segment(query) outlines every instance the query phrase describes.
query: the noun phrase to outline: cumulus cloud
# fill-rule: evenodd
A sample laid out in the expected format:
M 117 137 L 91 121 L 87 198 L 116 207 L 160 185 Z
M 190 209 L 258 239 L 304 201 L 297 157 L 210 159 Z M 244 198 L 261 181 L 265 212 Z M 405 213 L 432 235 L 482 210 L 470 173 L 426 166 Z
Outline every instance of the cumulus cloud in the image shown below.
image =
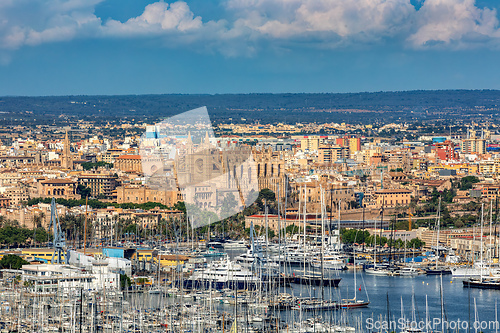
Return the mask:
M 188 31 L 199 30 L 203 25 L 201 17 L 194 15 L 185 2 L 179 1 L 170 4 L 162 1 L 156 2 L 146 6 L 144 12 L 140 16 L 132 18 L 123 23 L 115 20 L 104 22 L 94 14 L 95 6 L 104 0 L 0 0 L 0 48 L 7 49 L 16 49 L 26 45 L 37 45 L 42 43 L 68 41 L 77 38 L 92 38 L 123 37 L 165 34 L 175 32 L 183 33 Z
M 187 3 L 178 1 L 170 4 L 163 2 L 157 2 L 146 6 L 144 13 L 138 17 L 132 18 L 124 23 L 115 20 L 111 20 L 106 23 L 104 27 L 105 33 L 109 35 L 121 35 L 125 36 L 145 34 L 158 34 L 175 31 L 183 32 L 200 29 L 203 25 L 202 20 L 200 16 L 194 16 Z
M 101 20 L 94 15 L 94 9 L 95 5 L 104 0 L 52 0 L 48 1 L 40 0 L 0 0 L 0 48 L 5 49 L 16 49 L 25 45 L 36 45 L 48 42 L 65 41 L 84 36 L 93 37 L 97 35 L 101 26 Z
M 498 28 L 498 20 L 496 10 L 486 8 L 482 9 L 477 7 L 474 0 L 426 0 L 416 16 L 416 31 L 407 38 L 415 46 L 420 47 L 430 46 L 442 44 L 460 47 L 465 47 L 473 44 L 497 41 L 500 36 Z
M 390 42 L 416 48 L 437 47 L 468 47 L 472 45 L 496 45 L 500 37 L 497 10 L 478 7 L 474 0 L 414 0 L 419 6 L 414 6 L 410 0 L 226 0 L 221 8 L 223 19 L 216 21 L 205 21 L 193 11 L 185 1 L 164 2 L 159 0 L 146 6 L 142 14 L 122 22 L 114 19 L 104 21 L 95 15 L 95 6 L 105 0 L 0 0 L 0 50 L 13 50 L 26 46 L 32 46 L 44 43 L 68 41 L 79 38 L 158 38 L 162 45 L 193 45 L 201 49 L 216 50 L 228 55 L 250 54 L 258 51 L 259 46 L 287 47 L 298 44 L 327 48 L 346 47 L 354 44 L 365 45 Z
M 318 43 L 327 43 L 332 40 L 337 42 L 329 45 L 337 46 L 346 43 L 372 43 L 385 39 L 393 39 L 397 41 L 405 41 L 412 47 L 431 47 L 439 44 L 466 47 L 471 45 L 497 41 L 500 35 L 496 10 L 477 7 L 474 0 L 423 0 L 417 1 L 418 6 L 413 6 L 409 0 L 244 0 L 227 0 L 226 7 L 235 12 L 240 26 L 244 26 L 260 33 L 264 36 L 280 40 L 293 40 L 305 36 L 314 38 L 319 37 Z
M 388 36 L 394 36 L 408 29 L 411 17 L 416 10 L 409 1 L 395 0 L 274 0 L 228 0 L 228 8 L 244 13 L 244 17 L 239 18 L 245 25 L 266 35 L 276 38 L 291 38 L 305 34 L 318 33 L 335 36 L 345 39 L 351 38 L 360 39 L 378 38 Z

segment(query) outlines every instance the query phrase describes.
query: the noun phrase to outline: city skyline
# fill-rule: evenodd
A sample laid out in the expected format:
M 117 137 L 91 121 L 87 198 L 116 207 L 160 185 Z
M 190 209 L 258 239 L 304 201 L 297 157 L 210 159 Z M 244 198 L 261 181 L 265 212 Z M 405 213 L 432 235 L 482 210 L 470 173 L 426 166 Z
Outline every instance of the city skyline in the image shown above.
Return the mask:
M 500 5 L 494 1 L 440 0 L 347 1 L 256 1 L 230 0 L 221 2 L 200 0 L 164 2 L 160 1 L 49 1 L 3 1 L 0 6 L 0 95 L 71 95 L 186 93 L 331 92 L 386 91 L 425 89 L 500 89 L 500 84 L 496 78 L 500 73 L 496 64 L 500 34 L 498 9 Z

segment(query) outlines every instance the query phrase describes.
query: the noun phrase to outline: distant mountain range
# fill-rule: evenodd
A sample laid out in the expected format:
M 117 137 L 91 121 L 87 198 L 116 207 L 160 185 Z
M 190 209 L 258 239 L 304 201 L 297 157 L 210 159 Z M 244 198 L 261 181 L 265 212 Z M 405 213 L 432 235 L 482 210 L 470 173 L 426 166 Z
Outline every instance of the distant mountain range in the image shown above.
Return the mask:
M 400 121 L 429 121 L 437 119 L 464 120 L 483 120 L 487 117 L 494 121 L 498 121 L 500 101 L 500 90 L 443 90 L 441 91 L 406 91 L 400 92 L 297 94 L 238 94 L 192 95 L 173 94 L 159 95 L 91 96 L 4 97 L 0 97 L 0 118 L 10 118 L 14 117 L 37 118 L 79 117 L 83 119 L 89 117 L 102 120 L 119 117 L 139 119 L 156 119 L 173 115 L 202 106 L 207 106 L 213 122 L 247 122 L 260 121 L 265 123 L 282 122 L 294 123 L 299 122 L 333 122 L 370 123 Z

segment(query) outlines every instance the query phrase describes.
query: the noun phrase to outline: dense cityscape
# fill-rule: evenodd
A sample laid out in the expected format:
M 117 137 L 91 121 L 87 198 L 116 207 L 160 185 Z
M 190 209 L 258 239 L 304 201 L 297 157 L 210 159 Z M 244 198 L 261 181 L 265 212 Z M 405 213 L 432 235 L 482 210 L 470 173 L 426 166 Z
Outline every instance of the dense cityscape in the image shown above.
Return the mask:
M 0 140 L 1 265 L 3 274 L 2 325 L 8 331 L 74 331 L 79 324 L 87 332 L 158 331 L 222 332 L 226 330 L 312 332 L 374 331 L 361 316 L 371 314 L 371 323 L 381 315 L 389 326 L 392 320 L 386 313 L 356 312 L 370 307 L 369 295 L 359 297 L 341 293 L 342 288 L 357 290 L 356 276 L 395 277 L 449 276 L 466 288 L 500 289 L 497 266 L 499 253 L 498 198 L 500 191 L 500 135 L 497 123 L 441 120 L 368 124 L 340 122 L 287 123 L 235 122 L 212 123 L 214 136 L 209 134 L 206 124 L 192 123 L 193 127 L 109 117 L 106 123 L 69 117 L 56 118 L 57 126 L 32 122 L 29 115 L 22 119 L 4 119 Z M 243 154 L 253 162 L 248 166 L 236 164 L 223 154 Z M 156 153 L 173 148 L 183 157 L 171 155 L 159 164 Z M 157 186 L 157 180 L 173 171 L 173 186 Z M 413 328 L 405 321 L 401 331 L 409 332 Z M 206 131 L 197 140 L 194 130 Z M 233 176 L 238 187 L 231 185 Z
M 0 333 L 498 333 L 500 329 L 500 65 L 500 0 L 0 0 Z

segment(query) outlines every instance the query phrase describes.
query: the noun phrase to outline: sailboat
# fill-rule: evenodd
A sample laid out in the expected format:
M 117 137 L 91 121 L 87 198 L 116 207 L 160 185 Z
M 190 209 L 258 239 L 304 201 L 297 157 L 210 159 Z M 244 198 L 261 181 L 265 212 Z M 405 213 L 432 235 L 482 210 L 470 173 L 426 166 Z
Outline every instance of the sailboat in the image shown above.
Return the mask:
M 339 302 L 338 307 L 341 308 L 345 309 L 356 308 L 367 307 L 370 303 L 369 299 L 365 301 L 357 298 L 357 290 L 358 292 L 357 284 L 357 280 L 356 265 L 354 265 L 354 297 L 351 299 L 343 299 Z M 356 254 L 354 250 L 354 258 Z M 367 293 L 367 297 L 368 299 L 368 295 Z
M 303 274 L 295 276 L 293 282 L 298 284 L 302 284 L 314 286 L 326 286 L 337 287 L 342 279 L 340 278 L 325 278 L 323 272 L 319 273 L 312 271 L 306 271 L 306 255 L 307 257 L 306 248 L 306 230 L 307 202 L 304 197 L 303 222 L 303 232 L 304 230 L 303 239 Z M 324 240 L 324 237 L 321 238 Z M 320 259 L 323 260 L 323 258 Z
M 430 268 L 425 271 L 427 275 L 441 275 L 452 274 L 452 272 L 450 268 L 443 266 L 439 265 L 439 252 L 440 248 L 439 244 L 440 244 L 439 238 L 440 230 L 441 205 L 441 204 L 441 198 L 440 196 L 439 200 L 436 225 L 437 227 L 436 248 L 436 252 L 437 254 L 435 260 L 435 266 Z
M 376 231 L 375 231 L 374 236 L 374 259 L 373 266 L 365 269 L 366 274 L 382 276 L 390 276 L 395 275 L 394 272 L 388 269 L 387 268 L 388 265 L 378 265 L 377 267 L 377 238 Z M 383 223 L 383 219 L 384 203 L 382 204 L 381 219 L 381 224 L 380 228 L 382 228 Z M 376 221 L 375 223 L 375 230 L 376 230 Z
M 322 187 L 320 188 L 321 208 L 321 241 L 320 256 L 321 260 L 320 264 L 321 270 L 320 274 L 307 275 L 305 274 L 300 277 L 300 283 L 304 284 L 317 285 L 321 286 L 321 299 L 315 299 L 317 298 L 301 300 L 297 307 L 291 307 L 295 310 L 306 311 L 322 311 L 335 309 L 339 307 L 338 303 L 334 301 L 324 299 L 324 286 L 331 285 L 333 280 L 333 286 L 336 287 L 340 281 L 340 279 L 325 278 L 324 273 L 323 258 L 323 254 L 325 246 L 324 242 L 325 214 L 324 195 Z
M 484 203 L 483 205 L 481 214 L 481 265 L 477 268 L 480 272 L 479 278 L 471 277 L 463 281 L 463 286 L 470 288 L 493 289 L 500 290 L 500 278 L 497 274 L 493 275 L 490 266 L 487 276 L 484 272 L 483 251 L 483 236 Z M 490 234 L 491 236 L 492 213 L 492 205 L 491 203 L 490 218 Z

